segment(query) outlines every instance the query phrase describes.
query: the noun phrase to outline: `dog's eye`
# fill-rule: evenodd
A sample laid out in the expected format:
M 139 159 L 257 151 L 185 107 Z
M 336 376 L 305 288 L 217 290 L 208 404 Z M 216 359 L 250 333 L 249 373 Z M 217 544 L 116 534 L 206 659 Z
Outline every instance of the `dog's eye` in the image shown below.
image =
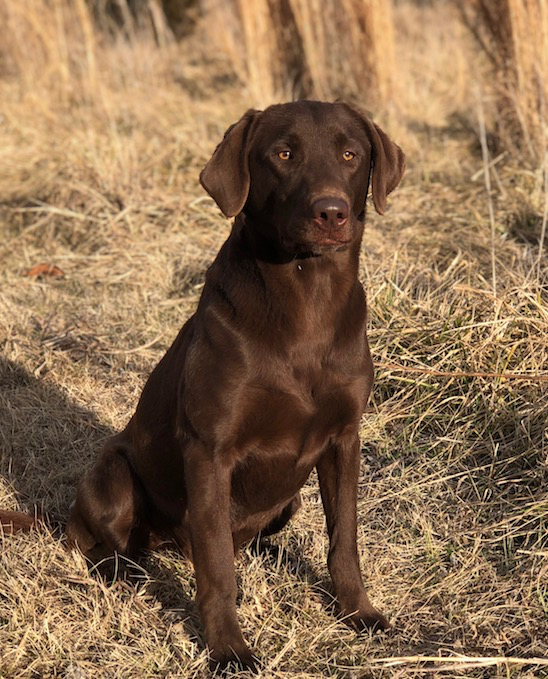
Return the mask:
M 343 158 L 345 161 L 349 161 L 355 158 L 355 153 L 351 151 L 347 150 L 343 153 Z
M 289 160 L 294 157 L 293 156 L 292 152 L 289 150 L 285 150 L 281 151 L 277 154 L 280 159 L 285 160 Z

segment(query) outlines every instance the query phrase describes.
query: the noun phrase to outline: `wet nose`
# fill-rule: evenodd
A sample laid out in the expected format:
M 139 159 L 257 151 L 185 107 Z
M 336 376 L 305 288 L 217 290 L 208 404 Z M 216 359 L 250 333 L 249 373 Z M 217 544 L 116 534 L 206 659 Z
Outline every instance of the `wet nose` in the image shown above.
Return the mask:
M 329 197 L 317 200 L 313 203 L 312 208 L 314 221 L 321 227 L 325 229 L 338 229 L 343 227 L 348 220 L 349 212 L 349 206 L 344 200 L 337 198 Z

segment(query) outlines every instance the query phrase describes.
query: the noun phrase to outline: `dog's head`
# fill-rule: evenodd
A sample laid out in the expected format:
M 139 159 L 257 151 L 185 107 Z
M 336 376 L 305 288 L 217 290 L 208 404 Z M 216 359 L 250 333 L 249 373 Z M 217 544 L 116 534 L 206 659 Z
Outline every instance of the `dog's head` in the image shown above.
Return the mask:
M 399 147 L 391 141 L 383 131 L 362 113 L 343 103 L 334 104 L 310 101 L 271 106 L 262 112 L 250 110 L 235 124 L 230 127 L 200 176 L 201 183 L 228 218 L 243 212 L 264 237 L 279 244 L 291 255 L 309 252 L 316 254 L 344 248 L 361 236 L 368 187 L 371 181 L 373 202 L 378 213 L 384 214 L 387 195 L 400 183 L 405 167 L 405 156 Z

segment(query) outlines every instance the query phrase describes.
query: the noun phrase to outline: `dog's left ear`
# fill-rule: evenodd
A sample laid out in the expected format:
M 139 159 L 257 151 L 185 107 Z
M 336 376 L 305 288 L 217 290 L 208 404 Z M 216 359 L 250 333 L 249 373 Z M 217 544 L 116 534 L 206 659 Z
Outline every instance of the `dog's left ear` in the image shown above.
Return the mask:
M 200 183 L 214 200 L 226 217 L 233 217 L 241 212 L 246 202 L 250 186 L 249 157 L 249 149 L 255 125 L 260 115 L 259 111 L 250 108 L 239 121 L 228 128 L 222 141 L 217 147 L 210 160 L 200 174 Z
M 383 216 L 386 209 L 386 200 L 388 195 L 400 182 L 404 173 L 406 164 L 405 156 L 400 147 L 390 140 L 383 130 L 374 123 L 361 111 L 350 107 L 353 113 L 358 115 L 364 127 L 372 148 L 372 155 L 371 159 L 372 167 L 372 195 L 376 211 Z

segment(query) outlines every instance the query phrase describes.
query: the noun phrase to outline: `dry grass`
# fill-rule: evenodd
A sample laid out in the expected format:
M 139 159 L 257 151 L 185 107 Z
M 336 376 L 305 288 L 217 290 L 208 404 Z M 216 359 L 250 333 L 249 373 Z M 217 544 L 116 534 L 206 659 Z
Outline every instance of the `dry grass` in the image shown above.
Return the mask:
M 548 171 L 548 114 L 548 4 L 543 0 L 468 0 L 459 4 L 463 18 L 489 59 L 497 80 L 497 98 L 496 105 L 501 135 L 506 146 L 512 148 L 519 142 L 525 155 Z
M 386 102 L 394 87 L 394 53 L 391 0 L 245 0 L 206 0 L 207 36 L 215 35 L 249 95 L 262 106 L 296 96 L 326 99 L 367 95 L 369 102 Z
M 534 177 L 509 153 L 491 165 L 493 223 L 489 215 L 484 179 L 486 169 L 473 127 L 476 102 L 466 80 L 478 62 L 444 6 L 418 8 L 401 2 L 395 10 L 398 70 L 409 112 L 396 137 L 409 154 L 409 172 L 384 219 L 370 211 L 361 266 L 370 306 L 370 338 L 378 375 L 370 411 L 363 419 L 363 460 L 359 504 L 359 548 L 373 601 L 391 617 L 395 630 L 383 636 L 357 636 L 333 617 L 325 560 L 327 541 L 315 477 L 305 486 L 303 510 L 261 557 L 244 551 L 239 559 L 240 617 L 246 637 L 259 651 L 265 677 L 408 677 L 426 673 L 434 677 L 547 677 L 548 637 L 547 555 L 548 385 L 539 378 L 548 374 L 548 271 L 538 238 L 544 198 Z M 159 45 L 154 35 L 137 35 L 130 41 L 104 42 L 77 3 L 56 3 L 61 23 L 46 20 L 49 3 L 35 0 L 36 16 L 6 1 L 0 7 L 9 17 L 0 76 L 0 506 L 8 509 L 41 507 L 62 521 L 74 496 L 74 486 L 106 436 L 126 424 L 145 379 L 197 302 L 206 269 L 230 226 L 198 186 L 197 175 L 227 125 L 256 101 L 236 87 L 224 62 L 199 42 Z M 190 565 L 174 553 L 153 554 L 137 567 L 131 581 L 106 584 L 89 574 L 81 557 L 66 552 L 58 533 L 6 537 L 0 555 L 0 677 L 205 677 L 206 653 L 193 600 L 194 582 Z M 65 276 L 34 278 L 25 274 L 39 262 L 58 266 Z M 423 26 L 440 26 L 442 38 Z

